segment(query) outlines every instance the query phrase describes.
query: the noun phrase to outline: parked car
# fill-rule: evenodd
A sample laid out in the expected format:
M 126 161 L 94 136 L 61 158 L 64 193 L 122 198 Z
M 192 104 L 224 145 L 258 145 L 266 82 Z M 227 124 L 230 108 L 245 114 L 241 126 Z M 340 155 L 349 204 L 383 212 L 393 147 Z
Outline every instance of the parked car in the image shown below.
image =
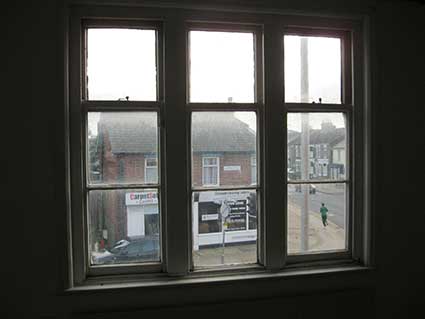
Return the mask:
M 138 262 L 154 261 L 159 260 L 160 249 L 159 244 L 159 236 L 141 236 L 143 237 L 133 238 L 129 240 L 124 239 L 117 242 L 111 249 L 99 254 L 92 254 L 92 263 L 95 265 L 119 263 Z
M 316 192 L 316 186 L 312 184 L 310 184 L 309 187 L 309 193 L 311 194 L 315 194 Z M 296 184 L 295 187 L 295 191 L 300 192 L 302 191 L 301 184 Z

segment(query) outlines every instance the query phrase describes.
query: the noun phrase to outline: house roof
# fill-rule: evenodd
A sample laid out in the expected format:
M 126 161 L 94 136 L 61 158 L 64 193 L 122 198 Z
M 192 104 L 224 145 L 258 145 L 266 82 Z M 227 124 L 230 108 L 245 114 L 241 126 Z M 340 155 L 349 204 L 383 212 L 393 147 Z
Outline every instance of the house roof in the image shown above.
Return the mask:
M 254 131 L 250 129 L 248 125 L 238 119 L 231 113 L 218 112 L 213 114 L 210 112 L 199 112 L 193 113 L 192 122 L 193 133 L 192 138 L 193 152 L 254 152 L 256 148 L 256 135 Z M 106 134 L 109 138 L 112 153 L 155 153 L 158 136 L 157 121 L 157 115 L 153 112 L 147 112 L 140 116 L 133 113 L 123 112 L 106 113 L 101 113 L 99 121 L 99 134 Z
M 155 112 L 149 112 L 143 113 L 143 116 L 136 115 L 140 113 L 124 112 L 115 112 L 113 113 L 105 112 L 100 115 L 98 127 L 99 127 L 99 134 L 104 134 L 104 137 L 109 140 L 112 153 L 155 153 L 157 149 L 158 132 L 157 125 L 157 116 Z
M 333 145 L 345 139 L 346 132 L 345 128 L 336 128 L 334 127 L 330 129 L 310 129 L 310 145 L 319 144 L 328 144 Z M 296 131 L 292 131 L 291 135 L 288 131 L 288 145 L 295 144 L 300 144 L 301 133 Z
M 254 152 L 256 148 L 256 135 L 254 131 L 250 129 L 248 125 L 235 117 L 232 112 L 231 114 L 222 112 L 218 113 L 204 112 L 193 113 L 192 120 L 192 144 L 194 152 Z

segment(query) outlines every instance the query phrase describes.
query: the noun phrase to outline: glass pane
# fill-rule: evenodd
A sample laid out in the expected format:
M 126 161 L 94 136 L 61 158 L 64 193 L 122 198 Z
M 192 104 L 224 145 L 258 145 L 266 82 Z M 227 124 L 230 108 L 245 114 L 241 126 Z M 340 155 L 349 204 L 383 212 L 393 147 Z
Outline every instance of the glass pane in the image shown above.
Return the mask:
M 254 102 L 255 75 L 254 72 L 254 33 L 230 32 L 190 31 L 190 102 Z
M 288 180 L 305 180 L 309 179 L 320 180 L 343 180 L 348 178 L 347 174 L 346 155 L 346 130 L 345 117 L 343 113 L 289 113 L 287 117 L 287 135 L 288 141 L 287 146 L 288 176 Z
M 90 260 L 92 265 L 136 263 L 158 261 L 160 260 L 160 218 L 158 202 L 158 194 L 156 190 L 102 190 L 91 191 L 88 198 L 89 216 L 89 246 Z
M 341 40 L 338 38 L 316 37 L 292 36 L 284 36 L 285 56 L 285 102 L 324 103 L 341 103 Z
M 254 112 L 196 112 L 192 114 L 192 180 L 193 186 L 206 186 L 210 185 L 229 186 L 247 186 L 252 185 L 251 157 L 256 157 L 256 116 Z
M 152 101 L 156 100 L 157 85 L 156 78 L 157 73 L 156 66 L 156 30 L 121 29 L 103 28 L 87 29 L 87 62 L 88 100 L 127 100 L 141 100 Z
M 158 175 L 157 162 L 156 158 L 147 158 L 145 162 L 145 182 L 148 183 L 158 183 Z
M 251 182 L 253 185 L 257 184 L 257 171 L 256 158 L 257 157 L 253 156 L 251 158 Z
M 193 193 L 193 208 L 192 212 L 193 230 L 193 259 L 194 267 L 207 267 L 223 265 L 244 264 L 257 262 L 257 248 L 256 244 L 257 236 L 257 210 L 256 191 L 241 190 L 239 191 L 226 191 L 216 192 L 212 191 L 204 192 L 197 192 Z
M 145 168 L 146 158 L 152 158 L 156 159 L 158 147 L 158 139 L 157 112 L 90 112 L 88 115 L 88 177 L 89 183 L 94 184 L 105 183 L 109 184 L 126 183 L 157 183 L 157 179 L 151 180 L 145 175 L 146 171 Z M 149 167 L 150 175 L 158 176 L 158 167 Z
M 347 226 L 345 184 L 308 184 L 288 185 L 288 254 L 302 254 L 314 252 L 320 252 L 340 250 L 346 250 Z

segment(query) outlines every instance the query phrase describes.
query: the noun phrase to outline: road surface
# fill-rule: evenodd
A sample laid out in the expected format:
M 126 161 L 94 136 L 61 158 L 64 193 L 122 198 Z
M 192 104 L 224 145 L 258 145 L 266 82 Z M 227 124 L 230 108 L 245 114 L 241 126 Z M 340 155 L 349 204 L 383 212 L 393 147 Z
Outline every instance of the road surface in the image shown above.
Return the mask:
M 320 207 L 323 202 L 328 209 L 328 219 L 340 227 L 345 229 L 345 195 L 343 191 L 338 189 L 335 191 L 327 191 L 320 189 L 322 188 L 317 187 L 315 194 L 309 194 L 309 209 L 311 214 L 320 214 Z M 288 194 L 288 200 L 300 207 L 303 203 L 304 199 L 304 196 L 302 192 L 297 192 L 291 189 Z

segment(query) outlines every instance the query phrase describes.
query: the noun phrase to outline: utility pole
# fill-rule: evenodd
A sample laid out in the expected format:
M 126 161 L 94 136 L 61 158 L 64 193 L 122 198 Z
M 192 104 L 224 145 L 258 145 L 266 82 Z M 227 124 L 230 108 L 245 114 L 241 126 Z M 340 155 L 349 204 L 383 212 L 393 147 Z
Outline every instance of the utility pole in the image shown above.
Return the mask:
M 300 143 L 301 155 L 301 180 L 309 180 L 310 161 L 309 146 L 310 142 L 309 121 L 309 113 L 301 113 L 301 139 Z M 308 58 L 308 37 L 301 37 L 300 53 L 301 57 L 301 103 L 309 103 L 309 81 Z M 309 184 L 302 184 L 303 202 L 301 209 L 301 252 L 308 251 L 309 247 Z

